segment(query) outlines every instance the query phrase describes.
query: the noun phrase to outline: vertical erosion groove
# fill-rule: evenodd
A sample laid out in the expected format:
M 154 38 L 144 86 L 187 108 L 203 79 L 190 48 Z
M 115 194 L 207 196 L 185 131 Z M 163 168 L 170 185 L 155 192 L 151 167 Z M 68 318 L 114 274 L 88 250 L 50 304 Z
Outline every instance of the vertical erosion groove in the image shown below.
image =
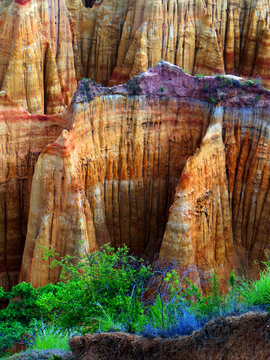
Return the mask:
M 102 186 L 104 190 L 104 212 L 106 220 L 106 226 L 109 233 L 111 242 L 115 247 L 125 244 L 129 246 L 133 252 L 139 254 L 148 253 L 152 255 L 158 253 L 168 217 L 168 212 L 174 198 L 175 189 L 179 181 L 183 169 L 188 158 L 193 155 L 207 128 L 209 120 L 209 109 L 205 105 L 195 101 L 192 107 L 185 101 L 178 101 L 174 99 L 163 99 L 161 102 L 155 99 L 148 99 L 143 105 L 138 97 L 130 98 L 128 102 L 122 96 L 115 99 L 104 96 L 99 101 L 95 101 L 93 107 L 97 119 L 96 124 L 99 128 L 94 131 L 102 135 L 103 146 L 100 138 L 94 138 L 91 152 L 86 156 L 99 162 L 100 155 L 105 157 L 105 170 L 100 174 L 96 186 Z M 101 238 L 96 240 L 101 245 L 105 241 Z M 201 115 L 198 121 L 198 111 Z M 90 204 L 92 199 L 88 198 Z

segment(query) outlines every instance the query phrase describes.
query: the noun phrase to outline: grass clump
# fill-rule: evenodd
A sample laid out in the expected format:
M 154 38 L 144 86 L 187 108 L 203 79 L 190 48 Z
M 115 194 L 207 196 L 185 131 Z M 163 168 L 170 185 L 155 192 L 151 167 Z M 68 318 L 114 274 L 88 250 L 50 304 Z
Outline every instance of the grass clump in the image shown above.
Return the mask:
M 48 350 L 52 349 L 63 350 L 69 350 L 68 341 L 72 335 L 71 331 L 63 330 L 52 324 L 46 324 L 42 323 L 36 325 L 36 331 L 32 339 L 32 344 L 28 346 L 30 350 Z
M 263 305 L 267 307 L 270 312 L 270 261 L 264 263 L 266 267 L 263 271 L 260 272 L 260 276 L 258 280 L 244 281 L 244 280 L 240 282 L 240 291 L 243 302 L 250 305 L 250 306 L 254 306 Z

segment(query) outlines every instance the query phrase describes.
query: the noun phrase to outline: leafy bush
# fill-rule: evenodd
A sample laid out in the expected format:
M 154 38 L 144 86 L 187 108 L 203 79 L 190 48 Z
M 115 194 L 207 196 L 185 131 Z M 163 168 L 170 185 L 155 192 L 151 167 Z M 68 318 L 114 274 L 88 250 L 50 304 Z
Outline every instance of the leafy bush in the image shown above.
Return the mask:
M 220 288 L 219 282 L 215 273 L 210 280 L 210 287 L 208 292 L 204 295 L 198 287 L 192 284 L 184 291 L 184 296 L 188 303 L 190 307 L 192 312 L 197 316 L 195 317 L 204 321 L 204 322 L 218 316 L 231 314 L 236 313 L 245 312 L 249 307 L 248 303 L 245 305 L 242 301 L 240 292 L 236 282 L 235 275 L 233 271 L 230 276 L 228 286 L 229 286 L 229 290 L 227 294 L 221 293 Z
M 147 323 L 142 332 L 145 336 L 156 336 L 167 337 L 179 335 L 187 335 L 198 329 L 207 322 L 213 318 L 220 316 L 235 315 L 243 313 L 260 305 L 270 305 L 270 271 L 268 264 L 267 269 L 261 272 L 260 280 L 249 282 L 237 279 L 233 271 L 230 276 L 228 283 L 229 290 L 227 294 L 221 293 L 218 279 L 215 273 L 210 280 L 209 291 L 204 295 L 198 286 L 186 278 L 186 285 L 182 289 L 183 280 L 179 281 L 179 277 L 175 271 L 170 272 L 164 281 L 170 282 L 170 293 L 166 295 L 166 302 L 160 294 L 153 305 L 148 309 L 147 316 Z
M 10 301 L 6 309 L 0 310 L 0 322 L 20 322 L 24 326 L 29 326 L 32 318 L 40 318 L 41 314 L 41 310 L 37 303 L 38 296 L 37 292 L 32 285 L 24 282 L 13 287 L 9 293 L 5 293 L 2 289 L 1 294 L 1 298 L 2 300 L 6 299 Z
M 42 317 L 42 311 L 37 303 L 38 298 L 38 294 L 31 284 L 23 282 L 13 287 L 10 292 L 5 292 L 2 287 L 0 290 L 0 300 L 10 300 L 7 308 L 0 310 L 0 353 L 2 356 L 3 351 L 11 347 L 15 341 L 22 341 L 27 342 L 27 335 L 31 331 L 33 324 L 33 319 Z
M 21 323 L 17 321 L 12 321 L 14 322 L 1 322 L 0 327 L 0 356 L 3 356 L 5 351 L 10 348 L 13 344 L 15 342 L 21 340 L 23 340 L 26 329 L 25 327 L 21 325 Z
M 104 322 L 105 316 L 109 316 L 116 322 L 121 322 L 127 331 L 134 332 L 144 319 L 144 311 L 141 299 L 145 286 L 148 280 L 152 275 L 150 266 L 144 265 L 142 260 L 129 255 L 127 247 L 120 248 L 116 251 L 112 248 L 106 245 L 103 250 L 87 255 L 87 257 L 79 261 L 74 265 L 74 258 L 68 257 L 58 261 L 54 253 L 48 251 L 47 256 L 54 257 L 53 266 L 60 265 L 63 271 L 62 273 L 63 277 L 66 281 L 65 286 L 57 290 L 55 294 L 47 293 L 43 297 L 41 294 L 40 304 L 49 306 L 49 310 L 53 310 L 52 319 L 57 324 L 63 328 L 72 328 L 79 325 L 88 324 L 88 331 L 97 331 L 100 327 L 100 323 Z

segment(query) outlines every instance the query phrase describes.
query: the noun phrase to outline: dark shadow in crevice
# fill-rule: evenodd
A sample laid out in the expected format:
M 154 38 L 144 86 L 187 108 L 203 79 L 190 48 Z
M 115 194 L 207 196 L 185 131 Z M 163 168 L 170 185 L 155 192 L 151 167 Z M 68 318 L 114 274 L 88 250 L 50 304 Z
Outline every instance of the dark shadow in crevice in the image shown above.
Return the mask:
M 90 8 L 92 8 L 96 1 L 97 0 L 83 0 L 83 2 L 85 6 L 85 7 Z

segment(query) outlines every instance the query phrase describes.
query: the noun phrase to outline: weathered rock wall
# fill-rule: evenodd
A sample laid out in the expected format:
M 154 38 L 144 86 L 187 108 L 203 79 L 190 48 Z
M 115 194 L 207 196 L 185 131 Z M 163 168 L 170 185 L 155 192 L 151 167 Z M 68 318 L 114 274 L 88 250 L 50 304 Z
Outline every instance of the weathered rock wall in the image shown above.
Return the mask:
M 58 280 L 58 270 L 49 268 L 41 260 L 43 253 L 42 246 L 53 246 L 60 255 L 95 249 L 108 242 L 117 247 L 126 244 L 137 254 L 153 256 L 160 251 L 160 257 L 169 261 L 180 260 L 185 267 L 193 265 L 201 279 L 214 271 L 225 280 L 234 265 L 239 270 L 247 269 L 252 272 L 258 261 L 262 260 L 269 245 L 270 222 L 269 171 L 269 92 L 257 85 L 235 77 L 213 77 L 197 78 L 187 75 L 177 67 L 161 62 L 153 69 L 124 85 L 104 88 L 86 80 L 80 82 L 72 104 L 63 114 L 51 116 L 32 115 L 9 99 L 5 92 L 1 92 L 0 103 L 1 168 L 0 173 L 0 247 L 1 251 L 0 264 L 1 283 L 7 288 L 17 282 L 23 253 L 20 280 L 32 281 L 35 286 Z
M 36 162 L 41 151 L 46 145 L 58 138 L 61 133 L 62 129 L 66 127 L 69 121 L 69 117 L 61 115 L 53 117 L 48 116 L 32 115 L 27 112 L 9 99 L 5 92 L 0 92 L 0 152 L 1 156 L 0 179 L 0 279 L 1 286 L 6 288 L 18 282 L 18 274 L 20 270 L 22 254 L 24 249 L 27 227 L 30 199 L 31 184 Z
M 233 241 L 232 222 L 229 199 L 228 185 L 226 173 L 226 164 L 225 149 L 222 137 L 223 108 L 221 107 L 214 112 L 212 121 L 203 139 L 200 147 L 193 156 L 188 159 L 176 190 L 175 199 L 171 208 L 169 217 L 162 243 L 160 257 L 170 262 L 174 259 L 187 269 L 196 266 L 197 275 L 203 285 L 204 278 L 215 272 L 222 279 L 226 278 L 233 266 Z
M 238 268 L 245 265 L 252 270 L 253 262 L 264 259 L 264 252 L 269 246 L 269 110 L 269 92 L 255 84 L 251 86 L 243 80 L 230 77 L 221 78 L 209 77 L 197 79 L 185 74 L 178 68 L 167 63 L 161 63 L 152 70 L 123 86 L 103 88 L 85 80 L 80 83 L 72 105 L 72 123 L 58 140 L 45 148 L 39 158 L 33 179 L 28 230 L 20 280 L 32 281 L 36 287 L 58 277 L 57 271 L 40 264 L 43 250 L 40 245 L 53 245 L 58 253 L 64 255 L 81 249 L 79 241 L 83 239 L 86 249 L 93 249 L 108 242 L 117 247 L 125 244 L 138 254 L 154 255 L 160 251 L 160 256 L 168 261 L 181 260 L 184 266 L 194 265 L 202 279 L 201 272 L 206 275 L 215 271 L 225 280 L 234 265 Z
M 86 239 L 87 247 L 93 249 L 95 241 L 99 246 L 109 242 L 116 247 L 127 245 L 137 254 L 154 254 L 158 253 L 163 235 L 169 210 L 179 178 L 187 158 L 195 152 L 208 125 L 208 108 L 195 101 L 191 109 L 186 101 L 165 100 L 161 102 L 156 99 L 148 100 L 144 97 L 129 97 L 118 95 L 95 98 L 90 104 L 84 103 L 76 105 L 73 126 L 70 133 L 74 140 L 74 149 L 70 149 L 71 159 L 67 161 L 67 156 L 57 150 L 51 152 L 51 146 L 46 147 L 37 164 L 32 186 L 32 198 L 36 199 L 31 207 L 26 244 L 31 243 L 31 256 L 26 250 L 23 262 L 24 274 L 39 276 L 39 281 L 35 283 L 32 277 L 27 279 L 38 285 L 46 271 L 29 271 L 29 265 L 40 261 L 32 257 L 34 247 L 38 258 L 42 257 L 42 249 L 39 244 L 53 245 L 60 254 L 66 254 L 71 244 L 75 247 L 80 240 Z M 89 210 L 72 209 L 72 192 L 74 188 L 80 190 Z M 70 214 L 69 219 L 63 219 L 65 230 L 61 230 L 61 221 L 57 214 L 58 210 Z M 76 234 L 69 229 L 76 220 L 77 213 L 81 223 L 76 223 Z M 65 173 L 71 174 L 69 178 L 59 181 Z M 54 217 L 54 224 L 48 223 L 48 217 Z M 79 153 L 79 158 L 74 159 L 74 152 Z M 84 218 L 90 219 L 91 224 L 87 225 Z M 198 111 L 201 115 L 201 120 L 196 119 Z M 57 228 L 55 237 L 53 228 Z M 40 224 L 46 222 L 46 226 Z M 21 279 L 25 279 L 23 274 Z
M 0 24 L 0 88 L 6 91 L 12 99 L 32 113 L 41 114 L 45 112 L 50 114 L 59 112 L 70 103 L 76 87 L 76 81 L 71 28 L 68 11 L 64 0 L 37 1 L 31 0 L 29 1 L 10 1 L 1 13 Z
M 228 0 L 224 1 L 200 0 L 97 0 L 92 7 L 85 7 L 81 0 L 1 0 L 0 5 L 0 89 L 5 89 L 11 98 L 32 113 L 44 113 L 51 114 L 58 113 L 71 102 L 77 81 L 84 77 L 89 77 L 103 85 L 124 83 L 131 78 L 153 66 L 161 59 L 174 63 L 192 74 L 232 73 L 249 77 L 261 77 L 265 86 L 269 87 L 269 0 Z

